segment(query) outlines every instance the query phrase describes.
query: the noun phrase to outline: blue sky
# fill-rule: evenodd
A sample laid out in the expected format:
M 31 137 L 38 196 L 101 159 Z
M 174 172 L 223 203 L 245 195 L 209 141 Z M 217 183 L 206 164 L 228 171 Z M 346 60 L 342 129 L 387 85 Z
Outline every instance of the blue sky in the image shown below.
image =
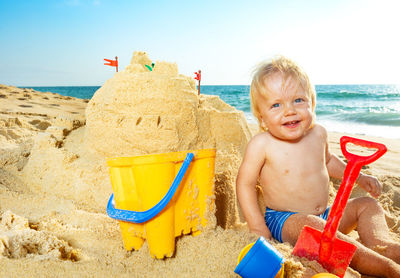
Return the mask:
M 71 0 L 25 1 L 0 0 L 0 84 L 21 86 L 44 86 L 101 85 L 114 74 L 114 68 L 103 65 L 103 58 L 111 59 L 118 55 L 121 70 L 129 63 L 134 50 L 146 51 L 151 59 L 178 63 L 180 73 L 194 77 L 193 72 L 202 69 L 202 84 L 249 84 L 253 67 L 261 60 L 280 54 L 290 57 L 304 67 L 314 84 L 365 84 L 381 83 L 400 84 L 400 40 L 398 36 L 400 3 L 396 0 L 347 0 L 325 1 L 314 0 L 250 1 L 217 1 L 213 0 L 193 1 L 156 0 L 152 1 Z

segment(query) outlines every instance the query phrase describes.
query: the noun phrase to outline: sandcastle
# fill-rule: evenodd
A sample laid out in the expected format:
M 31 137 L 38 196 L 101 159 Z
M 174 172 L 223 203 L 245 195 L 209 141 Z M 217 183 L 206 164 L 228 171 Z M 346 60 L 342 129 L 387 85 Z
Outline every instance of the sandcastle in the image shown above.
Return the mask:
M 198 95 L 194 79 L 178 73 L 178 69 L 176 63 L 156 62 L 152 72 L 145 65 L 153 64 L 145 52 L 135 52 L 130 64 L 122 71 L 117 73 L 102 86 L 91 99 L 86 110 L 86 134 L 85 141 L 88 146 L 107 156 L 121 156 L 185 150 L 196 148 L 211 148 L 216 147 L 219 151 L 223 151 L 230 146 L 234 150 L 242 151 L 250 135 L 243 113 L 228 105 L 215 96 Z M 234 127 L 234 131 L 226 131 L 225 124 Z
M 234 186 L 237 172 L 246 144 L 250 138 L 250 131 L 243 113 L 222 101 L 218 96 L 208 95 L 198 95 L 194 79 L 178 73 L 177 64 L 156 61 L 151 72 L 147 66 L 153 64 L 145 52 L 134 52 L 131 62 L 125 69 L 117 73 L 95 92 L 86 109 L 86 125 L 73 130 L 62 138 L 57 138 L 49 131 L 40 133 L 35 139 L 29 160 L 23 171 L 24 176 L 29 180 L 30 189 L 36 192 L 43 192 L 72 200 L 82 208 L 103 212 L 108 198 L 112 192 L 106 159 L 116 157 L 214 148 L 218 151 L 216 155 L 215 176 L 216 212 L 217 224 L 225 228 L 235 225 L 238 221 L 238 209 Z
M 86 125 L 85 142 L 88 147 L 107 157 L 129 156 L 146 154 L 172 152 L 196 149 L 217 148 L 216 165 L 216 176 L 217 212 L 219 224 L 223 226 L 228 226 L 236 221 L 237 209 L 233 185 L 234 177 L 244 149 L 250 137 L 250 132 L 243 113 L 223 102 L 217 96 L 203 95 L 198 96 L 194 79 L 178 73 L 178 69 L 176 63 L 155 62 L 153 70 L 148 70 L 153 63 L 144 52 L 134 52 L 131 62 L 123 71 L 117 73 L 102 86 L 91 99 L 86 110 Z M 227 173 L 227 168 L 232 170 Z

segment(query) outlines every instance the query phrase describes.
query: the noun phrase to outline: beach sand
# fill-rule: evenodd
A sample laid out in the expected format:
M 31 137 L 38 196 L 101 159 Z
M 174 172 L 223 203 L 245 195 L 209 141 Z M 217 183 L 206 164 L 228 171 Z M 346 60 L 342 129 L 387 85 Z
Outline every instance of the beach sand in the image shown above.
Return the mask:
M 237 172 L 247 141 L 257 132 L 257 127 L 248 124 L 243 114 L 214 96 L 198 95 L 194 81 L 178 73 L 177 67 L 174 63 L 157 62 L 153 72 L 148 72 L 144 65 L 151 62 L 145 53 L 136 52 L 128 67 L 109 80 L 98 90 L 90 101 L 0 84 L 0 277 L 239 277 L 234 272 L 238 255 L 244 246 L 258 239 L 255 235 L 250 234 L 242 221 L 236 199 L 234 186 Z M 168 152 L 216 147 L 215 212 L 209 216 L 209 225 L 197 236 L 188 235 L 176 238 L 176 249 L 172 258 L 159 260 L 151 258 L 147 242 L 139 251 L 128 251 L 124 249 L 118 222 L 108 217 L 105 210 L 112 189 L 106 158 Z M 383 185 L 383 194 L 378 198 L 385 210 L 387 222 L 395 239 L 400 240 L 400 140 L 360 136 L 356 137 L 387 144 L 388 152 L 383 157 L 362 171 L 378 176 Z M 286 277 L 309 277 L 323 271 L 318 263 L 291 256 L 292 246 L 270 241 L 284 256 Z M 329 133 L 330 150 L 342 157 L 338 140 L 343 134 Z M 341 181 L 332 180 L 331 202 Z M 361 277 L 355 270 L 348 269 L 345 277 Z M 351 196 L 367 195 L 356 186 Z

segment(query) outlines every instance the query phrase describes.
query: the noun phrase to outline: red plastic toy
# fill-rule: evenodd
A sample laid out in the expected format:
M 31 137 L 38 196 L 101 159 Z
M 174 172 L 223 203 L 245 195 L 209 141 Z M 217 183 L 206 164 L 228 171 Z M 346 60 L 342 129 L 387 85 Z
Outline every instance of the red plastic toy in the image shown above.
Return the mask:
M 348 160 L 343 179 L 333 204 L 324 229 L 322 232 L 308 226 L 304 226 L 293 251 L 294 255 L 307 258 L 311 260 L 316 260 L 328 271 L 342 278 L 356 250 L 356 246 L 340 239 L 336 238 L 336 232 L 345 207 L 350 195 L 352 188 L 360 173 L 362 166 L 372 163 L 383 155 L 387 150 L 385 145 L 360 139 L 345 136 L 340 139 L 341 151 Z M 346 143 L 352 143 L 359 146 L 370 148 L 377 149 L 375 153 L 369 156 L 360 156 L 348 152 L 346 148 Z

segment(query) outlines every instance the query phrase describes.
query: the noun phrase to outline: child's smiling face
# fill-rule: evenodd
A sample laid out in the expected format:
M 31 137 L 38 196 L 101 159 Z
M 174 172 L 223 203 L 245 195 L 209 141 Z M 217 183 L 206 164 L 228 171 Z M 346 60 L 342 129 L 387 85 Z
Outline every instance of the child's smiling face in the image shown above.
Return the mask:
M 264 80 L 264 87 L 266 92 L 266 96 L 258 96 L 258 104 L 260 109 L 261 119 L 261 124 L 266 127 L 273 136 L 283 140 L 294 141 L 300 139 L 312 126 L 314 118 L 314 114 L 312 108 L 312 101 L 309 95 L 302 87 L 300 83 L 290 77 L 285 79 L 281 73 L 277 73 L 272 75 Z

